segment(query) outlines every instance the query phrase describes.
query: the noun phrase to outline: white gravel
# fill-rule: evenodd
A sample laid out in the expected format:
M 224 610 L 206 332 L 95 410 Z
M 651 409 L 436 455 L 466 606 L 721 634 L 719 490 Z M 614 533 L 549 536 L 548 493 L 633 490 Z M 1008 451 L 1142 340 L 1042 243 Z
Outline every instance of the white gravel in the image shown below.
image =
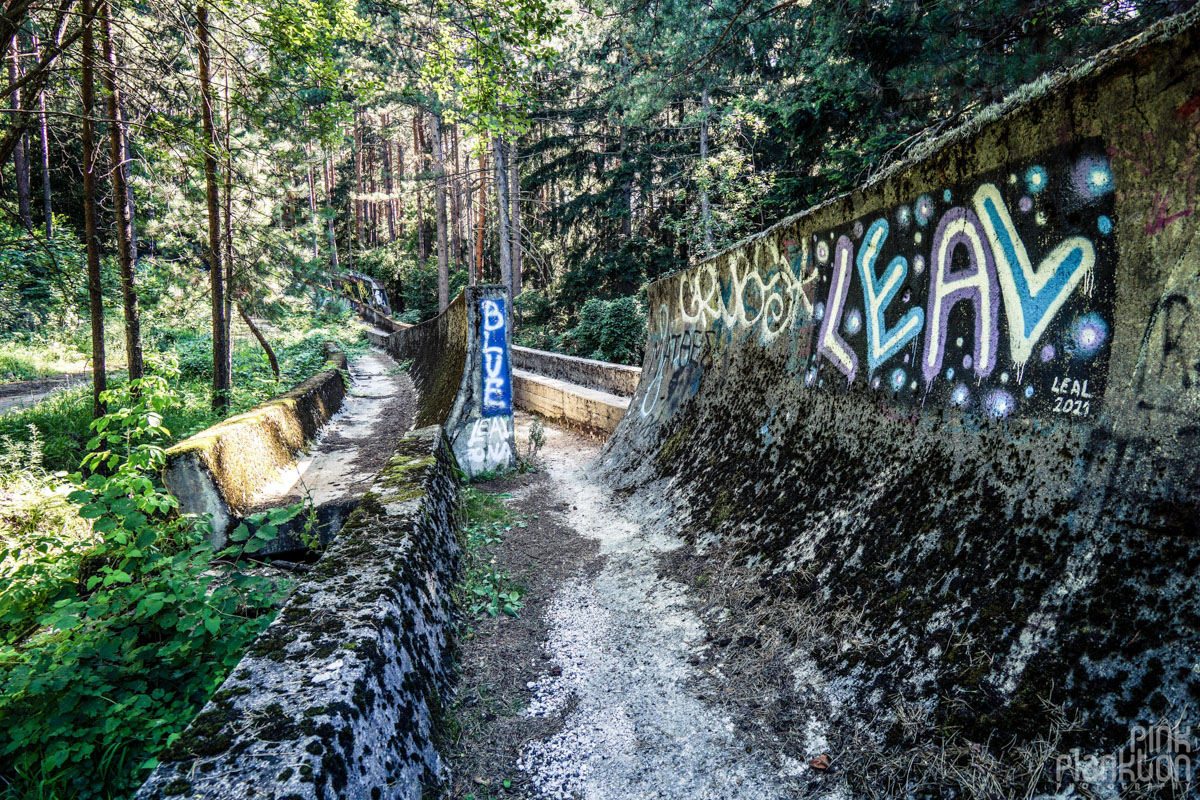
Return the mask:
M 680 545 L 674 539 L 645 532 L 626 515 L 619 500 L 587 477 L 583 468 L 594 454 L 555 440 L 566 435 L 547 427 L 548 445 L 542 453 L 561 499 L 572 506 L 567 519 L 579 533 L 598 540 L 605 564 L 595 577 L 564 583 L 551 603 L 548 650 L 561 675 L 546 674 L 531 684 L 534 697 L 525 714 L 552 714 L 568 710 L 563 731 L 525 747 L 519 763 L 543 797 L 594 800 L 635 800 L 640 798 L 774 800 L 787 796 L 777 773 L 747 749 L 731 720 L 699 699 L 688 679 L 698 670 L 687 659 L 703 651 L 703 625 L 688 603 L 684 585 L 658 576 L 657 556 Z

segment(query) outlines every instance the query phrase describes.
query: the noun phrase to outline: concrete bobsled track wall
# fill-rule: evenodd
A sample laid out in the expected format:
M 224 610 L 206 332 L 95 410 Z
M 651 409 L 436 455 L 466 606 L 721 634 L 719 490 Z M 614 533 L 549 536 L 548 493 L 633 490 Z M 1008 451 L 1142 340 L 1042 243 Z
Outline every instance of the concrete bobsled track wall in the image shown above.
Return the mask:
M 785 221 L 702 264 L 659 281 L 650 288 L 652 320 L 642 380 L 625 417 L 596 464 L 603 476 L 708 554 L 733 552 L 762 578 L 760 603 L 811 602 L 820 628 L 824 608 L 862 613 L 852 634 L 861 645 L 809 653 L 835 696 L 828 708 L 831 735 L 854 718 L 897 721 L 897 703 L 918 704 L 937 724 L 980 742 L 994 736 L 1033 738 L 1052 725 L 1043 697 L 1082 716 L 1076 744 L 1101 750 L 1123 743 L 1132 724 L 1200 712 L 1200 239 L 1196 237 L 1200 166 L 1200 27 L 1190 11 L 1063 77 L 1024 89 L 1012 101 L 940 140 L 867 186 Z
M 439 317 L 392 333 L 385 342 L 386 350 L 399 361 L 411 361 L 410 372 L 418 393 L 417 426 L 439 424 L 444 426 L 459 464 L 468 475 L 514 467 L 516 460 L 512 411 L 512 388 L 510 362 L 512 321 L 508 290 L 495 284 L 466 287 Z
M 255 641 L 229 677 L 179 739 L 159 757 L 161 763 L 136 795 L 141 800 L 176 797 L 218 800 L 247 797 L 310 800 L 326 798 L 419 800 L 438 783 L 439 759 L 433 740 L 439 704 L 446 698 L 452 674 L 451 649 L 452 590 L 459 556 L 455 525 L 458 491 L 454 462 L 441 429 L 434 426 L 409 433 L 314 570 L 304 577 L 273 623 Z
M 225 534 L 253 504 L 255 496 L 284 469 L 294 466 L 296 456 L 340 408 L 346 393 L 347 356 L 333 343 L 328 341 L 325 345 L 326 369 L 287 392 L 248 411 L 231 417 L 174 445 L 167 450 L 163 478 L 166 487 L 178 501 L 181 514 L 211 515 L 213 545 L 219 549 L 227 543 Z

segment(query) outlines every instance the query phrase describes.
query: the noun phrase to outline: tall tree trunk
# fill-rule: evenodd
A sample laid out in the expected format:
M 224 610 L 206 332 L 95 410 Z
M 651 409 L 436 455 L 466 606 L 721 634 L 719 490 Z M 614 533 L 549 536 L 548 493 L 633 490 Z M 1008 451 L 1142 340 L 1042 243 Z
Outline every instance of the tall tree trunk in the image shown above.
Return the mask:
M 461 216 L 460 199 L 460 179 L 458 155 L 458 126 L 453 124 L 450 128 L 451 152 L 451 160 L 453 167 L 453 177 L 449 180 L 448 190 L 450 194 L 450 222 L 451 250 L 453 262 L 456 270 L 462 267 L 462 243 L 460 223 Z
M 522 258 L 521 235 L 520 190 L 518 167 L 518 152 L 515 137 L 509 148 L 509 190 L 511 201 L 510 226 L 512 273 L 512 295 L 514 299 L 522 292 Z
M 435 162 L 435 194 L 438 259 L 438 290 L 439 312 L 444 311 L 449 303 L 449 263 L 447 217 L 447 191 L 442 136 L 442 122 L 439 113 L 430 113 L 430 132 Z
M 493 149 L 495 176 L 495 189 L 497 201 L 497 218 L 501 283 L 512 291 L 512 282 L 511 237 L 509 226 L 509 211 L 510 205 L 506 151 L 507 147 L 502 137 L 498 135 L 493 138 Z
M 319 257 L 319 227 L 317 215 L 313 167 L 310 161 L 307 165 L 306 174 L 307 180 L 309 211 L 310 211 L 309 225 L 312 238 L 312 257 L 315 262 Z M 306 157 L 310 159 L 307 143 L 305 149 Z
M 328 219 L 327 232 L 331 254 L 330 258 L 331 268 L 336 275 L 340 270 L 338 252 L 337 247 L 335 217 L 333 198 L 334 180 L 333 157 L 331 152 L 323 165 L 325 173 L 327 215 Z
M 469 153 L 465 147 L 462 153 L 462 169 L 463 208 L 464 212 L 462 216 L 463 226 L 463 237 L 467 252 L 464 266 L 467 272 L 468 283 L 474 285 L 475 249 L 473 226 L 473 192 L 471 176 L 471 163 Z
M 200 86 L 205 150 L 204 159 L 208 221 L 209 247 L 208 255 L 210 276 L 213 341 L 213 393 L 212 402 L 214 411 L 223 413 L 228 410 L 232 380 L 229 371 L 229 342 L 226 336 L 227 328 L 224 318 L 225 275 L 222 266 L 222 238 L 218 176 L 217 150 L 219 145 L 216 133 L 210 71 L 208 8 L 205 0 L 196 5 Z
M 385 115 L 383 122 L 384 134 L 381 141 L 382 153 L 382 164 L 384 188 L 387 196 L 386 203 L 386 214 L 388 229 L 388 241 L 393 242 L 397 239 L 395 204 L 393 196 L 394 186 L 394 180 L 390 140 L 387 136 L 388 119 Z
M 99 23 L 103 60 L 102 79 L 106 90 L 111 159 L 111 175 L 117 224 L 116 236 L 118 248 L 118 260 L 124 310 L 126 353 L 129 378 L 135 380 L 144 377 L 139 305 L 132 253 L 132 224 L 130 218 L 125 166 L 127 158 L 124 122 L 121 115 L 120 90 L 117 78 L 118 63 L 110 23 L 109 0 L 99 0 L 96 5 L 96 12 Z
M 632 236 L 632 199 L 633 181 L 631 167 L 627 160 L 627 140 L 625 128 L 623 124 L 620 129 L 619 144 L 619 156 L 621 167 L 626 173 L 622 180 L 622 210 L 621 231 L 623 241 L 628 241 Z
M 354 115 L 353 129 L 354 135 L 355 183 L 355 192 L 356 196 L 353 202 L 355 225 L 355 234 L 356 244 L 360 249 L 363 245 L 364 232 L 363 205 L 363 166 L 361 112 L 356 111 Z
M 403 238 L 404 234 L 405 226 L 404 220 L 405 208 L 404 198 L 405 196 L 405 182 L 404 151 L 402 143 L 399 135 L 397 135 L 396 148 L 397 182 L 397 198 L 396 202 L 398 225 L 398 235 Z
M 423 196 L 420 174 L 423 170 L 424 152 L 421 129 L 423 122 L 423 113 L 419 110 L 413 114 L 414 172 L 417 179 L 414 183 L 417 193 L 417 246 L 418 266 L 423 271 L 426 264 L 426 232 L 424 215 Z
M 102 416 L 107 412 L 100 395 L 106 390 L 106 366 L 103 307 L 97 222 L 96 179 L 96 150 L 94 134 L 94 56 L 93 15 L 91 0 L 82 0 L 81 9 L 83 30 L 82 37 L 81 97 L 82 101 L 82 139 L 84 167 L 83 185 L 89 304 L 91 328 L 92 359 L 93 419 Z
M 702 170 L 706 167 L 709 145 L 709 111 L 710 103 L 709 90 L 706 84 L 702 91 L 701 102 L 700 141 L 700 164 Z M 702 231 L 706 252 L 711 252 L 713 248 L 712 218 L 710 197 L 706 182 L 701 188 L 700 194 Z
M 478 158 L 478 167 L 480 178 L 479 198 L 477 206 L 477 229 L 475 275 L 474 283 L 483 283 L 483 265 L 485 245 L 485 232 L 487 203 L 486 194 L 488 173 L 486 161 L 486 151 L 487 141 L 481 146 Z
M 32 230 L 30 177 L 27 144 L 27 137 L 23 131 L 17 140 L 13 156 L 18 202 L 19 217 L 26 230 Z M 20 37 L 18 33 L 12 40 L 8 69 L 10 85 L 15 85 L 21 75 L 20 62 Z M 11 106 L 16 112 L 21 109 L 21 93 L 18 88 L 11 93 Z M 13 123 L 20 123 L 19 114 L 14 114 Z
M 44 90 L 39 93 L 39 114 L 42 178 L 43 198 L 43 209 L 46 238 L 51 239 L 54 233 L 53 224 L 52 198 L 49 159 L 48 115 L 46 110 L 45 95 Z M 40 60 L 41 54 L 38 37 L 35 33 L 32 40 L 36 60 Z
M 223 135 L 224 159 L 223 230 L 225 278 L 224 310 L 225 338 L 228 345 L 230 387 L 232 391 L 232 318 L 234 297 L 236 289 L 232 218 L 233 188 L 232 184 L 231 109 L 229 94 L 229 70 L 226 62 L 223 71 L 224 128 Z

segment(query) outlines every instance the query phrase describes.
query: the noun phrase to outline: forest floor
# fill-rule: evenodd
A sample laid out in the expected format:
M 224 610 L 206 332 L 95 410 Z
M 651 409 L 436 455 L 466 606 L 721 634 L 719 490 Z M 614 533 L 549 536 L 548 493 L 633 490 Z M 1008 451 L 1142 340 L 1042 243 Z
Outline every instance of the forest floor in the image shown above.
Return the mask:
M 478 485 L 482 491 L 502 492 L 517 521 L 494 550 L 494 561 L 526 589 L 520 618 L 501 616 L 473 622 L 461 645 L 461 680 L 453 712 L 450 751 L 450 796 L 456 798 L 637 798 L 773 800 L 794 796 L 794 770 L 781 771 L 777 765 L 796 762 L 763 750 L 764 740 L 749 740 L 740 730 L 737 708 L 715 695 L 705 673 L 721 666 L 690 587 L 668 575 L 666 566 L 682 542 L 644 530 L 621 500 L 589 477 L 586 467 L 599 451 L 599 443 L 548 426 L 538 470 Z M 529 417 L 518 415 L 518 442 L 528 440 Z

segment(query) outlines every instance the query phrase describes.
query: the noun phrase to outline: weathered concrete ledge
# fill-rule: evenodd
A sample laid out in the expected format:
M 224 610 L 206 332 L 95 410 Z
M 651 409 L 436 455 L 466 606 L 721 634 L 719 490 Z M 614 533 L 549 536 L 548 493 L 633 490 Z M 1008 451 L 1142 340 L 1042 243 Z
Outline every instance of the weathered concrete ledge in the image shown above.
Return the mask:
M 576 385 L 623 397 L 631 397 L 635 392 L 642 373 L 642 368 L 565 355 L 526 347 L 514 346 L 512 350 L 513 368 Z
M 326 342 L 326 369 L 284 394 L 241 414 L 235 415 L 167 449 L 163 478 L 165 486 L 178 501 L 181 514 L 211 514 L 214 544 L 220 547 L 224 542 L 224 535 L 235 519 L 252 506 L 255 495 L 284 469 L 293 466 L 296 455 L 341 406 L 346 392 L 347 357 L 335 344 Z
M 455 531 L 457 484 L 454 457 L 440 427 L 433 426 L 409 433 L 327 552 L 286 603 L 279 616 L 253 644 L 236 669 L 171 749 L 137 794 L 138 800 L 180 797 L 220 800 L 245 797 L 303 800 L 327 798 L 416 799 L 437 781 L 439 758 L 432 741 L 433 725 L 451 677 L 451 590 L 456 576 L 459 552 Z
M 588 435 L 606 438 L 614 431 L 629 405 L 631 399 L 515 368 L 513 372 L 513 400 L 518 407 L 558 424 L 578 430 Z
M 387 314 L 367 304 L 353 300 L 349 301 L 363 319 L 373 324 L 387 334 L 412 327 L 410 324 L 399 322 Z M 386 338 L 368 330 L 368 336 L 376 346 L 385 347 L 386 343 Z

